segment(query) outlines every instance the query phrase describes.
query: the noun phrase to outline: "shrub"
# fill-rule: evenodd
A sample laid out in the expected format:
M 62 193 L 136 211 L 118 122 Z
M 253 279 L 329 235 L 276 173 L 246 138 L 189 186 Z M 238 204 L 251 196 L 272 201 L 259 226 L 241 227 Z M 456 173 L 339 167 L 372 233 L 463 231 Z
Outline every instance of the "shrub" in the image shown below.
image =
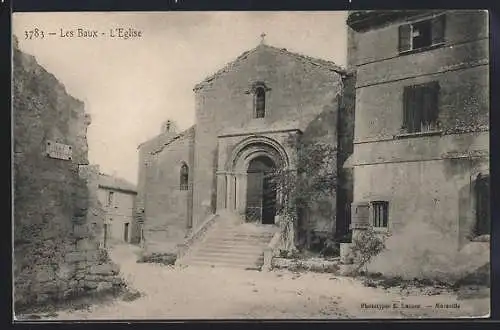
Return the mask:
M 177 258 L 177 254 L 165 253 L 155 253 L 148 255 L 144 255 L 136 261 L 139 263 L 157 263 L 165 265 L 174 265 Z
M 298 259 L 300 258 L 300 254 L 298 250 L 281 250 L 279 251 L 279 255 L 281 258 L 288 259 Z
M 340 255 L 340 243 L 336 242 L 331 239 L 326 239 L 323 246 L 322 250 L 320 251 L 320 255 L 323 257 L 336 257 Z
M 353 245 L 351 250 L 355 258 L 355 262 L 357 265 L 355 269 L 355 273 L 359 273 L 364 266 L 364 273 L 367 273 L 367 267 L 368 263 L 372 260 L 372 258 L 382 252 L 385 248 L 385 239 L 379 235 L 371 227 L 366 230 L 362 232 L 352 241 Z

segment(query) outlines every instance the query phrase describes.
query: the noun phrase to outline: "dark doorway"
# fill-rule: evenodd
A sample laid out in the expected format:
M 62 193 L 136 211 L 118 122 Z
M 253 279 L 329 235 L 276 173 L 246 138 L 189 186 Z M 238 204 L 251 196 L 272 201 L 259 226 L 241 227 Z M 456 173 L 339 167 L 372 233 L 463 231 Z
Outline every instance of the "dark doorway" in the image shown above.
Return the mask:
M 246 217 L 247 221 L 258 222 L 265 224 L 275 224 L 274 219 L 276 211 L 276 188 L 269 175 L 270 175 L 275 167 L 274 163 L 269 157 L 263 156 L 259 156 L 252 160 L 249 165 L 247 172 L 247 194 Z
M 125 223 L 124 226 L 124 238 L 123 238 L 125 242 L 128 242 L 129 232 L 129 223 Z
M 107 247 L 107 244 L 109 232 L 109 226 L 108 224 L 104 224 L 104 232 L 103 243 L 104 247 Z

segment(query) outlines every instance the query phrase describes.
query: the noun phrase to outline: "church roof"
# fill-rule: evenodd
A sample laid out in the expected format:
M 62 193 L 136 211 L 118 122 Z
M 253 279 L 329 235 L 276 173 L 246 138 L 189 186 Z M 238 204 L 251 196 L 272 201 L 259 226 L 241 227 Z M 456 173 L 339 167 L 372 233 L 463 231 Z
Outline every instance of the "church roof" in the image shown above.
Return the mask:
M 136 193 L 137 191 L 136 186 L 133 184 L 122 178 L 109 175 L 104 173 L 100 173 L 99 178 L 99 187 L 103 188 L 120 190 L 123 191 L 127 192 Z
M 295 58 L 296 60 L 308 63 L 325 69 L 331 71 L 338 73 L 341 75 L 347 75 L 348 71 L 342 67 L 334 63 L 334 62 L 312 57 L 297 53 L 288 51 L 286 48 L 279 48 L 265 44 L 260 43 L 257 47 L 243 53 L 234 60 L 222 68 L 212 75 L 206 78 L 201 82 L 195 85 L 194 90 L 199 90 L 203 88 L 206 84 L 218 78 L 226 73 L 231 71 L 233 67 L 246 59 L 250 55 L 260 50 L 267 49 L 278 53 L 287 55 Z
M 179 139 L 194 132 L 195 128 L 195 124 L 189 128 L 177 134 L 172 136 L 168 139 L 161 141 L 155 145 L 149 153 L 153 155 L 159 153 L 167 146 L 174 141 Z

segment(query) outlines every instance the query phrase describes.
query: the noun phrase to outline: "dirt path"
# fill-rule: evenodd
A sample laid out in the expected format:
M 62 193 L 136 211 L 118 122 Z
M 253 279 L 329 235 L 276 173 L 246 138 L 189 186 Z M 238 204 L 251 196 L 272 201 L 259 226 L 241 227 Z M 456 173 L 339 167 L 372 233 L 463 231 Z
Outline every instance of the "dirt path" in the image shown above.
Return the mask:
M 489 313 L 489 297 L 461 300 L 451 293 L 429 296 L 425 296 L 418 292 L 411 293 L 407 296 L 402 296 L 399 290 L 388 291 L 383 289 L 366 287 L 358 280 L 326 274 L 308 273 L 296 274 L 284 271 L 274 272 L 242 271 L 232 269 L 187 267 L 182 269 L 150 264 L 135 263 L 133 247 L 121 246 L 112 251 L 111 257 L 120 265 L 124 277 L 131 286 L 144 294 L 136 300 L 128 302 L 120 300 L 92 306 L 87 310 L 59 312 L 56 319 L 68 320 L 73 319 L 229 319 L 252 318 L 267 319 L 288 318 L 382 318 L 483 316 Z M 400 308 L 401 303 L 406 304 L 420 305 L 420 308 Z M 448 308 L 435 308 L 436 304 L 449 304 Z M 393 304 L 400 306 L 395 309 Z

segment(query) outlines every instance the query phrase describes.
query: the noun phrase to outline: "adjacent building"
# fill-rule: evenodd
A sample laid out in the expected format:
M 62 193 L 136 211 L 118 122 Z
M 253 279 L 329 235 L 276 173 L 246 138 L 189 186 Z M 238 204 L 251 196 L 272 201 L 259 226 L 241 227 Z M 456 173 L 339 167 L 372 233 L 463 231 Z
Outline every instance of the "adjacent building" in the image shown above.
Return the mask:
M 348 62 L 356 71 L 356 105 L 354 127 L 354 150 L 346 165 L 353 168 L 354 182 L 353 200 L 354 204 L 353 227 L 367 219 L 372 227 L 390 235 L 387 241 L 387 250 L 374 260 L 371 270 L 413 278 L 423 275 L 428 277 L 465 273 L 489 262 L 489 233 L 490 225 L 489 202 L 489 46 L 488 17 L 487 11 L 439 10 L 422 11 L 363 11 L 351 12 L 348 17 L 349 35 Z
M 99 189 L 98 193 L 99 199 L 105 214 L 104 223 L 104 229 L 101 238 L 101 243 L 106 247 L 116 243 L 128 243 L 137 242 L 140 237 L 138 228 L 133 217 L 134 212 L 135 200 L 137 193 L 136 187 L 131 183 L 123 179 L 118 177 L 100 173 L 99 178 Z

